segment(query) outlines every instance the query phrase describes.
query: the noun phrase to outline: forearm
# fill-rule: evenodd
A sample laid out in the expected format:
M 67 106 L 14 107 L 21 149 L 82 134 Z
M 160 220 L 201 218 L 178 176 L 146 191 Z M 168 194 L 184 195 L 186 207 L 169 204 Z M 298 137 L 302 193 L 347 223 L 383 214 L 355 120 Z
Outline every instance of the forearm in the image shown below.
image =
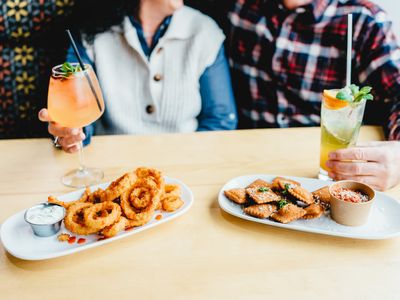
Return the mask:
M 197 131 L 218 130 L 229 130 L 236 129 L 237 123 L 237 118 L 236 107 L 231 82 L 228 64 L 227 63 L 223 48 L 222 46 L 213 65 L 208 67 L 200 79 L 200 92 L 202 99 L 202 109 L 198 119 L 199 124 Z

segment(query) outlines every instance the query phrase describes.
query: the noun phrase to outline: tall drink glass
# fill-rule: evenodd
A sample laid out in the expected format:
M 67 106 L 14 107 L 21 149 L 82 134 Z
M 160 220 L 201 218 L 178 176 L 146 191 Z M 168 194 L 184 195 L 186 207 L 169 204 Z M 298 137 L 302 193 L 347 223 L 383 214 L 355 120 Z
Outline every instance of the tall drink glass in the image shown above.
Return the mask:
M 85 70 L 67 74 L 62 70 L 62 65 L 58 65 L 53 68 L 49 84 L 48 99 L 48 109 L 51 119 L 62 126 L 70 128 L 81 128 L 90 124 L 98 119 L 104 113 L 104 103 L 100 87 L 95 73 L 90 65 L 85 65 Z M 65 185 L 78 188 L 88 186 L 97 183 L 105 176 L 101 170 L 92 168 L 86 168 L 84 164 L 83 155 L 82 142 L 79 149 L 79 168 L 68 173 L 63 176 L 62 181 Z M 75 68 L 79 64 L 70 64 Z
M 321 119 L 321 137 L 320 160 L 320 167 L 319 178 L 325 180 L 330 180 L 328 173 L 330 170 L 325 165 L 330 152 L 353 146 L 356 144 L 364 113 L 366 101 L 364 100 L 357 103 L 349 103 L 342 100 L 336 99 L 336 94 L 339 90 L 325 90 L 322 96 Z

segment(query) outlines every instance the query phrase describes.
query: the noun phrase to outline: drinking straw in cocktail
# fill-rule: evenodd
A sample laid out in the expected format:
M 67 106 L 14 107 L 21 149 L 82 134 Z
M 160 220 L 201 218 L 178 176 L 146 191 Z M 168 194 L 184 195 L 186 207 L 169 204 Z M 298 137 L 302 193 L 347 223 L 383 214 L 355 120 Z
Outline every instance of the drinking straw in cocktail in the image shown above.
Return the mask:
M 346 75 L 346 87 L 350 87 L 351 83 L 351 71 L 352 51 L 352 46 L 353 26 L 353 16 L 352 14 L 348 14 L 348 18 L 347 37 L 347 56 Z
M 95 90 L 92 82 L 87 72 L 84 72 L 85 68 L 82 60 L 78 50 L 75 42 L 69 30 L 67 29 L 66 31 L 70 40 L 72 46 L 82 70 L 88 82 L 92 92 L 93 93 L 97 103 L 99 110 L 102 111 L 102 107 L 101 106 L 100 101 L 97 94 Z

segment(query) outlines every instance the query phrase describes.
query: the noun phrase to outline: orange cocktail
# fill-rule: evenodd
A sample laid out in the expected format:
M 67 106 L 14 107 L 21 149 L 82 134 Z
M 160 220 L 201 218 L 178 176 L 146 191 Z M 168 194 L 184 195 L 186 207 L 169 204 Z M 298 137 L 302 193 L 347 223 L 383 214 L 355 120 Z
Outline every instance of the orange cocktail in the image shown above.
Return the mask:
M 104 102 L 99 84 L 96 76 L 91 66 L 87 65 L 81 67 L 77 64 L 66 63 L 53 68 L 49 84 L 48 99 L 48 109 L 51 119 L 55 122 L 64 127 L 73 128 L 82 128 L 96 121 L 104 113 Z M 88 186 L 97 183 L 102 179 L 104 175 L 102 171 L 98 169 L 85 167 L 83 161 L 82 143 L 80 143 L 79 152 L 79 158 L 80 164 L 79 168 L 68 173 L 61 179 L 65 185 L 78 188 Z
M 52 120 L 65 127 L 72 128 L 82 128 L 97 120 L 102 114 L 104 110 L 104 102 L 99 84 L 91 66 L 86 65 L 86 70 L 74 73 L 67 76 L 60 70 L 61 66 L 56 66 L 53 70 L 53 74 L 50 80 L 48 98 L 48 109 Z M 99 105 L 85 76 L 84 72 L 87 72 L 99 101 Z

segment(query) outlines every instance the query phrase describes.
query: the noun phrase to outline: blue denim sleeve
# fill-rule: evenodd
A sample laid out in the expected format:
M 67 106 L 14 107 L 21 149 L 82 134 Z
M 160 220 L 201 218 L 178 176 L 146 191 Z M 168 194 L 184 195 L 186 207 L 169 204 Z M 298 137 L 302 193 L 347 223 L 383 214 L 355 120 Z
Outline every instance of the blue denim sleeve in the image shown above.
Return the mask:
M 226 130 L 231 130 L 236 129 L 237 123 L 237 114 L 228 63 L 225 54 L 223 45 L 222 46 L 214 63 L 205 70 L 200 79 L 200 92 L 202 100 L 202 107 L 200 115 L 198 117 L 198 123 L 199 123 L 197 131 Z
M 83 128 L 83 131 L 86 137 L 83 141 L 83 146 L 86 146 L 90 144 L 91 140 L 91 138 L 94 134 L 95 124 L 93 123 Z M 83 61 L 83 63 L 92 65 L 93 69 L 94 67 L 93 63 L 90 59 L 86 51 L 86 50 L 80 41 L 79 40 L 76 44 L 80 55 Z M 72 46 L 71 45 L 67 51 L 66 60 L 66 61 L 71 63 L 78 62 L 78 60 Z
M 93 62 L 89 57 L 85 48 L 82 43 L 83 42 L 77 41 L 76 44 L 78 51 L 83 61 L 83 63 L 90 64 L 94 69 L 94 65 Z M 71 63 L 75 62 L 79 62 L 78 61 L 77 57 L 74 51 L 72 46 L 70 46 L 67 51 L 66 60 L 66 61 Z

